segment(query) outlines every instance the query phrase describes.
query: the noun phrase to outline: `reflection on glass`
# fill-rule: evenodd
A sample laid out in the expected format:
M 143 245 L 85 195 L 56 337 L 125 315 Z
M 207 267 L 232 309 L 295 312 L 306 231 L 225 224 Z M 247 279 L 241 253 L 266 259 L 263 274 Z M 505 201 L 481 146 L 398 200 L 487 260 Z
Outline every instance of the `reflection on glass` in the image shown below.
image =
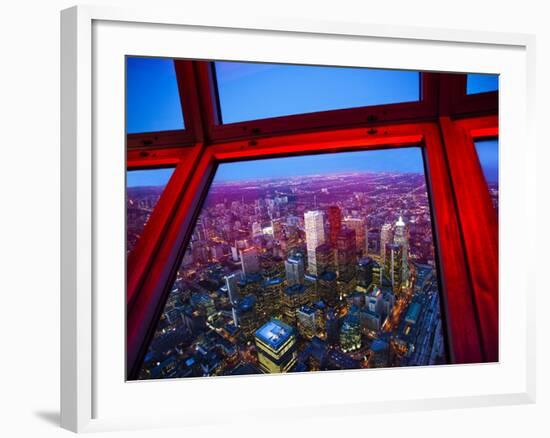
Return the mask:
M 479 160 L 486 180 L 488 185 L 492 201 L 496 209 L 498 209 L 499 179 L 499 156 L 498 139 L 486 140 L 476 141 L 475 145 Z
M 481 93 L 494 91 L 498 91 L 499 85 L 499 80 L 498 75 L 482 74 L 467 74 L 467 93 L 468 95 Z
M 127 171 L 127 188 L 126 192 L 127 198 L 127 251 L 128 255 L 132 251 L 140 237 L 146 224 L 174 170 L 175 169 L 152 169 Z
M 184 129 L 184 123 L 174 65 L 174 61 L 170 59 L 127 57 L 126 62 L 126 133 L 135 133 Z
M 220 164 L 207 195 L 143 364 L 139 379 L 150 379 L 349 369 L 442 364 L 446 361 L 430 210 L 420 147 L 398 149 L 290 157 Z
M 231 62 L 216 62 L 215 66 L 222 119 L 225 124 L 273 117 L 364 106 L 416 101 L 420 100 L 420 76 L 419 72 L 350 68 L 249 63 Z

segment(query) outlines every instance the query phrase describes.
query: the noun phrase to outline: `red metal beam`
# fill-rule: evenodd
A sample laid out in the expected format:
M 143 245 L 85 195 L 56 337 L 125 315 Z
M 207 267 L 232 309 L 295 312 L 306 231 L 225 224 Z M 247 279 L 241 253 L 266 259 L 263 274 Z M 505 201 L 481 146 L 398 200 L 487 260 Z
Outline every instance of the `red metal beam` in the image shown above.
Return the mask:
M 499 319 L 498 306 L 499 281 L 498 276 L 498 219 L 490 197 L 485 178 L 474 145 L 474 138 L 498 135 L 498 116 L 489 116 L 480 118 L 464 119 L 454 122 L 447 117 L 442 117 L 440 121 L 451 180 L 451 185 L 455 194 L 459 217 L 474 294 L 474 302 L 477 313 L 485 360 L 491 362 L 498 361 L 498 323 Z
M 171 165 L 178 166 L 128 262 L 128 334 L 127 355 L 128 377 L 136 376 L 163 308 L 202 201 L 217 163 L 221 161 L 362 149 L 423 145 L 442 283 L 442 299 L 451 357 L 453 363 L 467 363 L 494 360 L 498 355 L 498 279 L 494 277 L 499 262 L 495 257 L 495 240 L 498 230 L 487 207 L 488 192 L 480 180 L 480 169 L 477 157 L 472 154 L 472 138 L 492 136 L 498 133 L 497 116 L 451 121 L 472 114 L 497 113 L 498 93 L 467 96 L 465 92 L 465 75 L 423 73 L 422 102 L 330 111 L 226 125 L 220 125 L 214 75 L 209 62 L 176 61 L 176 71 L 187 130 L 128 135 L 128 168 L 147 168 Z M 485 245 L 475 244 L 480 232 L 488 232 Z M 490 267 L 476 268 L 481 259 L 489 262 Z M 469 200 L 472 190 L 482 193 Z M 486 215 L 476 226 L 476 219 Z M 482 209 L 475 214 L 475 205 Z
M 210 141 L 214 143 L 242 139 L 254 139 L 282 134 L 286 135 L 293 133 L 332 129 L 344 129 L 356 126 L 366 126 L 411 121 L 423 121 L 436 118 L 437 112 L 439 79 L 438 74 L 422 73 L 421 78 L 421 100 L 417 102 L 400 103 L 334 110 L 294 115 L 227 124 L 223 124 L 216 118 L 210 126 Z M 199 81 L 202 85 L 201 94 L 206 90 L 212 90 L 207 99 L 212 108 L 212 112 L 216 115 L 220 113 L 213 80 L 211 63 L 203 63 L 198 73 Z
M 206 148 L 196 166 L 187 170 L 193 173 L 183 196 L 177 203 L 175 212 L 139 292 L 128 314 L 128 376 L 136 376 L 169 292 L 202 202 L 218 162 L 273 156 L 284 156 L 409 146 L 424 146 L 426 152 L 429 184 L 431 188 L 440 270 L 444 286 L 442 294 L 451 343 L 452 356 L 455 363 L 481 362 L 479 339 L 468 281 L 468 277 L 455 209 L 440 142 L 437 125 L 432 123 L 383 126 L 378 128 L 341 130 L 273 137 L 252 142 L 238 141 L 215 145 Z
M 203 145 L 199 144 L 193 147 L 184 149 L 179 151 L 177 166 L 147 223 L 144 228 L 142 235 L 127 258 L 127 313 L 130 314 L 143 281 L 158 256 L 158 250 L 179 201 L 186 189 L 193 170 L 201 155 Z

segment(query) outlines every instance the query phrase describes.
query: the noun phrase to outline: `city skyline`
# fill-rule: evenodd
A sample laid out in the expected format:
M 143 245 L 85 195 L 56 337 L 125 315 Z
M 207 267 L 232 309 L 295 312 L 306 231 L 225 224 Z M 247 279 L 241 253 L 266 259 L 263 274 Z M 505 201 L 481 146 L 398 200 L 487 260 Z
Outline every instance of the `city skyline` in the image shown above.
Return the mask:
M 393 150 L 348 152 L 343 160 L 332 159 L 332 172 L 323 172 L 325 161 L 316 156 L 269 159 L 271 166 L 251 162 L 238 167 L 239 175 L 231 184 L 212 184 L 202 207 L 138 379 L 269 373 L 421 365 L 446 363 L 445 341 L 439 306 L 439 289 L 425 173 L 387 172 L 401 156 L 421 170 L 423 166 L 420 147 Z M 133 240 L 139 239 L 139 231 L 147 217 L 160 188 L 133 188 L 131 201 Z M 275 177 L 276 170 L 297 158 L 307 158 L 310 167 L 296 166 Z M 271 180 L 250 181 L 259 166 Z M 348 163 L 361 162 L 362 172 L 349 172 Z M 364 165 L 378 166 L 386 172 L 368 172 Z M 316 177 L 307 176 L 308 170 L 315 170 Z M 383 158 L 394 163 L 377 162 Z
M 220 163 L 216 171 L 212 184 L 223 183 L 235 181 L 244 181 L 325 175 L 334 175 L 352 172 L 383 173 L 413 173 L 420 174 L 424 172 L 422 155 L 420 147 L 405 147 L 401 148 L 356 151 L 298 156 L 289 156 L 256 160 Z M 151 170 L 127 171 L 127 187 L 134 187 L 159 185 L 165 185 L 172 174 L 173 169 L 149 169 Z M 269 174 L 265 173 L 266 168 L 270 170 Z

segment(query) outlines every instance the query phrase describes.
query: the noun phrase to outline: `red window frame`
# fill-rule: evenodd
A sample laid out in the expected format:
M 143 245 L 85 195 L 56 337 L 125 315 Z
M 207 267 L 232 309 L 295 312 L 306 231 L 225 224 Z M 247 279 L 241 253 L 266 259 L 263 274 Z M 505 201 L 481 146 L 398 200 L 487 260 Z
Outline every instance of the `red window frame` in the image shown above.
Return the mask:
M 160 316 L 197 217 L 218 163 L 246 159 L 422 145 L 434 225 L 442 304 L 451 363 L 472 363 L 498 360 L 498 225 L 473 143 L 473 139 L 498 135 L 498 98 L 484 96 L 486 103 L 463 108 L 457 102 L 472 102 L 476 95 L 466 96 L 465 75 L 422 73 L 422 100 L 418 102 L 320 112 L 224 125 L 219 124 L 211 65 L 205 61 L 174 61 L 187 128 L 178 140 L 172 132 L 127 135 L 127 167 L 131 169 L 176 165 L 176 168 L 127 263 L 127 378 L 136 378 Z
M 451 181 L 455 194 L 467 259 L 474 295 L 474 303 L 477 309 L 479 330 L 486 346 L 487 361 L 498 361 L 498 217 L 491 200 L 486 181 L 475 147 L 475 140 L 498 137 L 498 115 L 454 120 L 442 116 L 440 123 L 445 141 L 445 150 L 449 164 Z M 473 191 L 472 186 L 478 189 Z

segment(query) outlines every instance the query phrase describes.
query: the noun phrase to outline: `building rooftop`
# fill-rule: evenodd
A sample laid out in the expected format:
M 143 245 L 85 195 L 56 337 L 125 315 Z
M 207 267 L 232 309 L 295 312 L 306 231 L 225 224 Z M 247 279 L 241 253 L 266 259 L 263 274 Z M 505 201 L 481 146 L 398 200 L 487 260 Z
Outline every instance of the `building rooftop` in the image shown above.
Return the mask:
M 415 302 L 410 305 L 408 309 L 405 317 L 405 321 L 410 323 L 413 324 L 415 323 L 420 313 L 421 308 L 421 304 Z
M 381 339 L 377 339 L 372 342 L 370 349 L 374 352 L 380 352 L 385 350 L 388 348 L 389 344 L 385 341 Z
M 272 319 L 258 329 L 255 333 L 255 337 L 275 350 L 282 346 L 288 339 L 294 335 L 294 328 L 276 319 Z
M 319 278 L 322 280 L 329 281 L 333 281 L 337 279 L 336 273 L 329 271 L 327 271 L 322 274 L 321 274 Z
M 367 256 L 362 258 L 358 261 L 358 265 L 364 266 L 374 262 L 374 261 L 371 257 Z
M 255 296 L 251 294 L 246 296 L 240 300 L 238 304 L 238 308 L 239 312 L 244 312 L 248 311 L 252 309 L 256 301 L 256 297 Z
M 286 288 L 285 290 L 285 294 L 290 295 L 295 295 L 304 293 L 307 289 L 307 286 L 300 284 L 296 284 L 294 285 Z
M 274 278 L 272 278 L 265 280 L 264 285 L 264 287 L 267 287 L 281 284 L 284 280 L 282 278 L 276 277 Z
M 316 309 L 307 305 L 304 305 L 299 308 L 299 312 L 310 316 L 315 314 Z

